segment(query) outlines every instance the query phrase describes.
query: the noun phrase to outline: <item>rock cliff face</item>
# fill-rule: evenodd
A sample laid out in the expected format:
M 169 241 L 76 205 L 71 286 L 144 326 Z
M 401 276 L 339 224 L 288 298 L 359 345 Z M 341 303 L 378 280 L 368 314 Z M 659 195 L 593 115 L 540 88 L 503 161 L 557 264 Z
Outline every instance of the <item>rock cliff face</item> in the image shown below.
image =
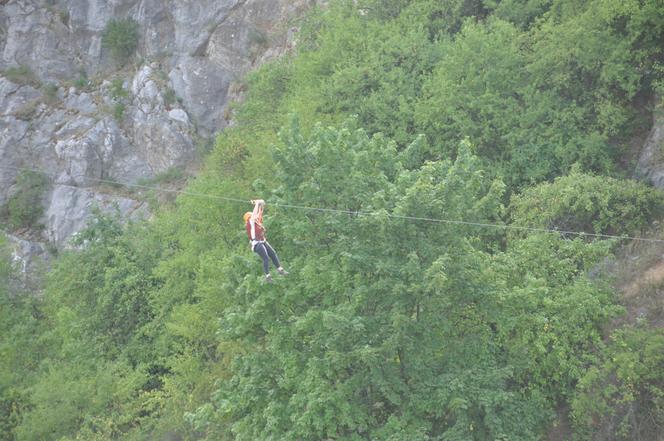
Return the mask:
M 230 86 L 263 61 L 278 56 L 292 47 L 295 30 L 289 23 L 315 2 L 308 0 L 0 0 L 0 208 L 20 189 L 16 185 L 18 175 L 26 168 L 43 171 L 49 178 L 48 190 L 43 199 L 42 240 L 64 248 L 69 238 L 84 226 L 94 206 L 117 206 L 127 216 L 148 212 L 141 202 L 117 195 L 100 185 L 106 181 L 133 183 L 154 177 L 174 167 L 186 167 L 196 155 L 196 140 L 209 139 L 226 125 Z M 102 44 L 102 35 L 110 19 L 133 19 L 138 25 L 138 49 L 130 62 L 121 67 Z M 34 249 L 17 239 L 16 251 Z
M 637 176 L 647 179 L 653 185 L 664 190 L 664 101 L 661 97 L 655 100 L 655 106 L 653 114 L 653 125 L 640 153 L 636 169 Z

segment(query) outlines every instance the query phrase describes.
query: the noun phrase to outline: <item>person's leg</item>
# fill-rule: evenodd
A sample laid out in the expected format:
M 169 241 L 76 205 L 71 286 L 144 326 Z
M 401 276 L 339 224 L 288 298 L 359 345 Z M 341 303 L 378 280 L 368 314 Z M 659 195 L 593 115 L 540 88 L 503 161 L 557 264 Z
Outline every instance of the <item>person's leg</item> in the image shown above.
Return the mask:
M 277 268 L 281 268 L 281 266 L 277 255 L 275 251 L 268 242 L 265 242 L 264 244 L 267 252 L 273 263 Z
M 268 242 L 265 242 L 266 249 L 268 254 L 272 260 L 273 264 L 277 267 L 277 271 L 282 275 L 288 275 L 289 273 L 284 270 L 279 261 L 279 259 L 275 251 Z
M 263 267 L 265 275 L 269 275 L 269 264 L 268 253 L 263 243 L 259 243 L 255 245 L 254 250 L 262 259 L 263 261 Z

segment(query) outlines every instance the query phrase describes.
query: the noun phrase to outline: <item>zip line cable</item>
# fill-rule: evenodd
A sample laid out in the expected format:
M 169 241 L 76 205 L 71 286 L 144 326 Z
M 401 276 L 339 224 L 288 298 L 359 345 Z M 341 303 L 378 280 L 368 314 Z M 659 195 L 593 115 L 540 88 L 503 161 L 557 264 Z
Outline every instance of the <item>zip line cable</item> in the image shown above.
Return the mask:
M 664 239 L 658 239 L 628 236 L 624 236 L 578 231 L 519 226 L 506 224 L 496 224 L 437 218 L 421 217 L 386 213 L 382 215 L 390 218 L 417 221 L 472 226 L 482 228 L 508 229 L 522 231 L 542 233 L 573 235 L 584 237 L 594 237 L 604 239 L 628 240 L 658 243 L 664 243 Z M 116 181 L 98 178 L 84 177 L 90 181 L 141 189 L 152 190 L 161 192 L 213 199 L 247 204 L 251 204 L 250 200 L 180 190 L 166 189 L 153 186 Z M 377 215 L 379 213 L 360 210 L 359 211 L 305 206 L 279 203 L 269 203 L 272 206 L 290 209 L 346 214 L 360 216 L 370 216 Z M 43 170 L 25 167 L 19 167 L 0 165 L 0 168 L 18 171 L 29 171 L 47 176 L 52 182 L 56 181 L 55 177 Z M 81 189 L 82 187 L 66 184 L 56 184 L 62 186 Z

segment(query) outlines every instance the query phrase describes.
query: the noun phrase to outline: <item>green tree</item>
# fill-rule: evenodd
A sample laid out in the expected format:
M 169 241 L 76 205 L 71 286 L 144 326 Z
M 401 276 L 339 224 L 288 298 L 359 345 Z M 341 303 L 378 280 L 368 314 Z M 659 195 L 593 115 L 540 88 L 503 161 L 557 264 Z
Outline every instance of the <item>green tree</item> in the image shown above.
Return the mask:
M 535 20 L 541 18 L 546 12 L 550 11 L 555 2 L 551 0 L 483 0 L 484 7 L 491 11 L 492 15 L 513 23 L 523 28 L 527 28 L 532 25 Z
M 48 343 L 40 338 L 48 325 L 42 320 L 43 314 L 38 300 L 33 298 L 29 294 L 9 291 L 13 269 L 11 263 L 9 249 L 3 235 L 0 235 L 0 441 L 16 441 L 16 428 L 20 425 L 24 415 L 31 407 L 29 387 L 35 382 L 40 361 L 49 353 Z
M 134 20 L 130 18 L 124 19 L 112 19 L 107 23 L 102 36 L 102 46 L 110 50 L 111 54 L 115 60 L 122 64 L 126 63 L 133 55 L 137 49 L 139 36 L 138 31 L 138 23 Z
M 392 142 L 379 135 L 370 137 L 350 120 L 340 129 L 316 126 L 310 136 L 303 136 L 295 121 L 282 135 L 282 145 L 275 150 L 276 178 L 283 184 L 274 193 L 281 204 L 334 208 L 344 213 L 270 210 L 267 227 L 276 245 L 294 270 L 289 278 L 272 287 L 261 286 L 257 277 L 245 274 L 253 265 L 243 258 L 229 259 L 220 277 L 226 301 L 221 322 L 221 338 L 245 349 L 230 356 L 231 376 L 223 379 L 211 402 L 190 415 L 190 420 L 212 437 L 224 427 L 231 427 L 236 439 L 291 438 L 316 439 L 534 439 L 552 416 L 553 402 L 568 395 L 580 373 L 586 351 L 600 340 L 600 327 L 614 314 L 607 289 L 587 281 L 584 271 L 607 253 L 605 243 L 591 247 L 580 241 L 570 243 L 552 236 L 529 242 L 515 242 L 511 251 L 492 257 L 488 252 L 496 236 L 469 225 L 421 222 L 405 216 L 492 222 L 501 214 L 502 183 L 488 180 L 467 143 L 461 144 L 456 161 L 436 161 L 410 171 L 400 166 L 401 155 Z M 544 241 L 550 241 L 548 253 L 541 253 Z M 559 277 L 557 285 L 548 280 L 554 274 Z M 516 271 L 513 265 L 531 268 Z
M 576 167 L 569 175 L 556 178 L 554 182 L 541 184 L 527 189 L 522 194 L 513 196 L 510 205 L 514 225 L 525 227 L 554 229 L 602 234 L 629 235 L 638 235 L 650 225 L 651 221 L 663 213 L 664 205 L 664 196 L 660 190 L 654 189 L 634 180 L 618 179 L 582 173 Z
M 149 237 L 129 239 L 115 216 L 98 213 L 91 225 L 78 236 L 76 244 L 82 247 L 81 251 L 61 253 L 46 283 L 43 302 L 39 308 L 44 316 L 40 322 L 47 328 L 36 334 L 35 340 L 49 349 L 32 368 L 36 374 L 30 381 L 29 393 L 24 398 L 26 405 L 15 431 L 18 440 L 56 439 L 74 435 L 92 420 L 115 414 L 110 434 L 116 437 L 124 425 L 135 425 L 140 418 L 140 409 L 133 408 L 132 404 L 146 402 L 145 396 L 153 387 L 155 359 L 150 337 L 145 328 L 151 316 L 147 293 L 159 285 L 150 275 L 155 249 L 144 246 Z M 18 351 L 19 340 L 9 342 L 9 346 Z
M 586 439 L 614 439 L 618 440 L 655 439 L 659 436 L 664 425 L 664 336 L 662 328 L 625 328 L 614 333 L 600 360 L 586 371 L 578 384 L 577 393 L 572 402 L 573 415 L 576 423 L 577 435 Z

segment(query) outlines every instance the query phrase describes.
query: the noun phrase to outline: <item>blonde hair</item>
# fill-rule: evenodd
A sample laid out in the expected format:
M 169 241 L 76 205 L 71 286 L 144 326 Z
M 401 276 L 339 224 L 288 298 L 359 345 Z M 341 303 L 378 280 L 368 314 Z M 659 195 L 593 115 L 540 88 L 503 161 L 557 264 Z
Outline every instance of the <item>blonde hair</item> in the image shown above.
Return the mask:
M 245 223 L 251 218 L 252 214 L 252 212 L 246 212 L 243 216 L 243 218 Z

